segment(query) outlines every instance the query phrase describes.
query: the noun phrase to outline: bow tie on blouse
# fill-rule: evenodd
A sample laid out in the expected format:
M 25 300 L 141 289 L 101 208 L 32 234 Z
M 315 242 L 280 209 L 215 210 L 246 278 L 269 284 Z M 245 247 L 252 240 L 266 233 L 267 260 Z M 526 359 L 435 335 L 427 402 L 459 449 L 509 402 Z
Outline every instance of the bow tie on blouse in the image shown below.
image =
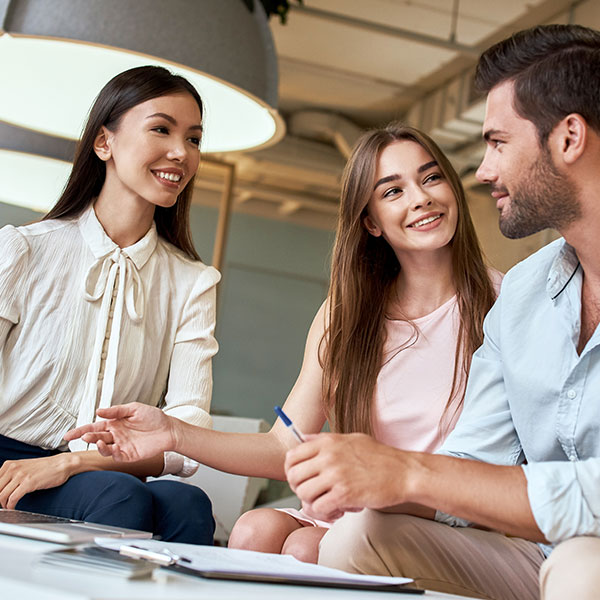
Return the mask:
M 121 326 L 125 311 L 133 323 L 140 323 L 144 315 L 145 301 L 143 284 L 135 263 L 125 251 L 117 247 L 113 252 L 97 259 L 88 269 L 84 281 L 83 297 L 90 303 L 101 302 L 98 317 L 92 357 L 87 375 L 84 396 L 78 415 L 77 426 L 93 422 L 96 416 L 96 407 L 103 408 L 111 406 L 115 383 Z M 80 440 L 75 440 L 69 443 L 70 450 L 85 450 L 89 446 Z M 103 352 L 106 340 L 108 341 L 106 352 Z M 98 403 L 98 391 L 101 387 L 100 399 Z

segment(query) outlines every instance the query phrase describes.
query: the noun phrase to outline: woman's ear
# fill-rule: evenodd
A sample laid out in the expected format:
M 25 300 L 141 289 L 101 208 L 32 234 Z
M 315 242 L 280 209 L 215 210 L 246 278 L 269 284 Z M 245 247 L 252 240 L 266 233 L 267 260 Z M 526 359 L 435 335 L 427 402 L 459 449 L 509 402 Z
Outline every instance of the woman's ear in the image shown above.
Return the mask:
M 110 146 L 110 133 L 106 127 L 102 126 L 95 139 L 93 147 L 96 154 L 102 161 L 106 162 L 111 158 L 112 154 Z
M 363 218 L 363 223 L 365 227 L 370 234 L 375 237 L 379 237 L 382 235 L 382 231 L 369 215 L 368 215 Z

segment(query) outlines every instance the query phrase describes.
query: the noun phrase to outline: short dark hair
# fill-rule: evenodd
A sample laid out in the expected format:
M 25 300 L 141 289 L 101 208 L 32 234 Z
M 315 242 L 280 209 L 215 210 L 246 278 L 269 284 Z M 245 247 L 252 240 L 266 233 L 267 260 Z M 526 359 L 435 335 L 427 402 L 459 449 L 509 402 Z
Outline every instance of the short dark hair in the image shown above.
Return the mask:
M 106 164 L 94 153 L 94 140 L 103 125 L 113 132 L 118 129 L 121 119 L 128 110 L 144 102 L 161 96 L 182 93 L 189 93 L 198 105 L 201 117 L 203 113 L 203 103 L 196 89 L 183 77 L 172 73 L 163 67 L 153 66 L 142 66 L 127 70 L 115 76 L 102 88 L 92 107 L 80 141 L 77 147 L 70 176 L 60 198 L 44 219 L 67 218 L 75 217 L 82 213 L 100 193 L 106 177 Z M 179 195 L 176 204 L 171 207 L 156 207 L 154 217 L 158 234 L 187 254 L 191 258 L 198 261 L 199 257 L 194 248 L 189 223 L 189 214 L 193 190 L 194 179 L 193 177 Z
M 476 71 L 475 86 L 480 93 L 487 94 L 496 86 L 506 81 L 514 81 L 514 108 L 520 116 L 532 122 L 536 127 L 540 144 L 544 147 L 550 134 L 558 122 L 570 113 L 579 113 L 595 131 L 600 133 L 600 32 L 583 26 L 554 24 L 536 27 L 516 33 L 485 51 L 480 58 Z

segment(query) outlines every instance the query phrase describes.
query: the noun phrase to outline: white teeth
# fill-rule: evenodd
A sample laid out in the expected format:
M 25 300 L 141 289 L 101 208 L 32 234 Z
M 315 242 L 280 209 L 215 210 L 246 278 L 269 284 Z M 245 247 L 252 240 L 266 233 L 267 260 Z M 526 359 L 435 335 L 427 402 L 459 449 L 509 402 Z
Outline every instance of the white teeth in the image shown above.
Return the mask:
M 155 172 L 155 174 L 159 177 L 170 181 L 177 182 L 181 180 L 181 175 L 176 174 L 172 173 L 160 172 Z
M 412 227 L 415 228 L 428 224 L 442 217 L 440 216 L 442 215 L 436 215 L 438 216 L 434 216 L 426 218 L 416 222 L 416 223 L 412 224 Z

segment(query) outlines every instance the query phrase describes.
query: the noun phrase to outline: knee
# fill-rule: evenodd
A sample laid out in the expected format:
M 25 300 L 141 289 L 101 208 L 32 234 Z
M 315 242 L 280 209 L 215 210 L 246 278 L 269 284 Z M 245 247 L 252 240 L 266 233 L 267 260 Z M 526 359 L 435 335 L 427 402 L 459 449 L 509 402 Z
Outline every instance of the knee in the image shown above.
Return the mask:
M 283 545 L 281 552 L 283 554 L 291 555 L 298 560 L 309 563 L 316 563 L 318 558 L 318 547 L 319 539 L 315 534 L 317 528 L 311 527 L 303 527 L 294 531 L 288 535 Z
M 196 486 L 178 481 L 168 480 L 154 481 L 147 484 L 154 501 L 154 512 L 155 532 L 161 535 L 164 540 L 185 543 L 208 545 L 212 544 L 215 527 L 211 501 L 205 492 Z
M 546 600 L 551 600 L 568 597 L 576 597 L 580 600 L 596 599 L 600 585 L 600 539 L 593 537 L 577 537 L 560 543 L 542 565 L 540 572 L 540 581 L 541 599 Z
M 386 554 L 385 549 L 389 544 L 391 535 L 394 539 L 394 546 L 402 545 L 401 539 L 405 530 L 415 526 L 414 522 L 421 519 L 407 515 L 393 515 L 372 510 L 366 509 L 358 513 L 346 513 L 342 518 L 335 522 L 330 530 L 325 534 L 319 546 L 318 564 L 356 573 L 384 575 L 389 575 L 389 568 L 381 557 Z
M 232 548 L 277 553 L 281 552 L 282 546 L 288 532 L 283 530 L 281 522 L 285 517 L 292 518 L 288 515 L 271 509 L 255 509 L 245 513 L 236 521 L 229 538 L 228 547 Z
M 347 571 L 355 571 L 354 564 L 354 556 L 361 551 L 364 540 L 364 534 L 368 532 L 368 523 L 371 519 L 367 509 L 359 513 L 347 513 L 337 521 L 333 525 L 320 542 L 318 556 L 318 564 Z
M 151 506 L 152 501 L 144 483 L 136 477 L 130 474 L 110 471 L 98 471 L 83 473 L 85 477 L 85 487 L 90 495 L 93 495 L 97 501 L 102 501 L 103 504 L 113 504 L 121 506 L 132 504 L 139 505 L 141 504 Z
M 82 506 L 82 510 L 85 515 L 84 520 L 147 530 L 152 522 L 152 499 L 144 483 L 137 478 L 129 474 L 110 471 L 85 472 L 74 477 L 81 477 L 80 494 L 78 501 Z
M 196 514 L 208 515 L 212 515 L 212 504 L 210 499 L 206 493 L 200 488 L 194 485 L 178 481 L 165 480 L 152 482 L 151 489 L 156 501 L 163 510 L 167 509 L 173 512 L 184 513 L 191 511 Z

